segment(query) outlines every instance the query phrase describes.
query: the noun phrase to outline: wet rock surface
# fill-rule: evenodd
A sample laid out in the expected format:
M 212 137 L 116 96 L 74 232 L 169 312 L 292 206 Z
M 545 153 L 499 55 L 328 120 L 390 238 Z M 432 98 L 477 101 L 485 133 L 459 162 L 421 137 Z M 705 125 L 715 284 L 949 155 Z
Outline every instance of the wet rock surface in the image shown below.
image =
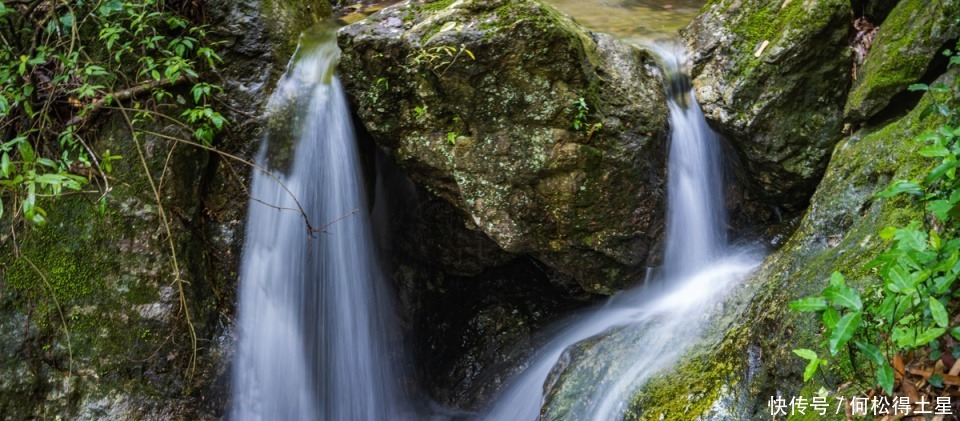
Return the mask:
M 388 8 L 340 31 L 342 77 L 360 118 L 373 137 L 414 181 L 455 207 L 464 223 L 485 234 L 502 249 L 513 254 L 531 254 L 566 275 L 587 292 L 609 293 L 639 280 L 662 225 L 663 172 L 667 115 L 662 91 L 650 68 L 649 56 L 606 35 L 589 33 L 550 7 L 534 1 L 441 1 L 428 3 L 406 2 Z
M 709 122 L 726 136 L 741 156 L 740 180 L 751 189 L 754 197 L 768 204 L 796 210 L 804 208 L 825 169 L 833 147 L 843 136 L 843 108 L 851 78 L 851 55 L 848 40 L 852 28 L 850 3 L 842 0 L 803 1 L 799 0 L 758 1 L 754 0 L 724 0 L 710 3 L 682 35 L 692 44 L 694 65 L 693 72 L 696 92 Z

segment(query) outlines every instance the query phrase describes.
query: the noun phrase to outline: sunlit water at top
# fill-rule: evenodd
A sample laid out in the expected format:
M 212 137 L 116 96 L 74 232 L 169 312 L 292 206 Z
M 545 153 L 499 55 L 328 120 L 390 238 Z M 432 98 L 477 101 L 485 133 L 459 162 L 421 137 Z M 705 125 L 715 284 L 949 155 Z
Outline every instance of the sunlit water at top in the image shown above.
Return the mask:
M 628 38 L 657 38 L 673 35 L 692 21 L 706 1 L 702 0 L 545 0 L 562 11 L 574 17 L 578 22 L 592 30 Z

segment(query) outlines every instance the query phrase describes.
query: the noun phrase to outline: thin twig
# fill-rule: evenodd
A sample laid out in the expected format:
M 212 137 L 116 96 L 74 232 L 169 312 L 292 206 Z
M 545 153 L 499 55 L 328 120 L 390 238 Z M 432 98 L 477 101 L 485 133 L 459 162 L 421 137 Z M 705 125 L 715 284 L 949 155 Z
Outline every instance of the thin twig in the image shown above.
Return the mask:
M 127 113 L 126 110 L 120 110 L 131 132 L 141 164 L 155 198 L 157 205 L 158 214 L 166 232 L 167 241 L 171 254 L 171 262 L 174 273 L 174 283 L 177 285 L 181 307 L 190 334 L 192 349 L 192 355 L 188 367 L 188 378 L 192 378 L 196 366 L 197 350 L 197 335 L 193 324 L 191 320 L 182 279 L 176 249 L 173 238 L 173 234 L 162 203 L 161 197 L 153 178 L 143 152 L 142 146 L 138 137 L 138 133 Z

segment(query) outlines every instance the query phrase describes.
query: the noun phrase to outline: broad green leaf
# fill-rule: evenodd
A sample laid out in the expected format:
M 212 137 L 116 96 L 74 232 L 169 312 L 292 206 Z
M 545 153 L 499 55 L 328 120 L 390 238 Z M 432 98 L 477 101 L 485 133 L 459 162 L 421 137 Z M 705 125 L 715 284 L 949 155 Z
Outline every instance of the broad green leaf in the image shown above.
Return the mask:
M 931 328 L 918 335 L 917 336 L 914 345 L 915 347 L 919 347 L 925 345 L 930 342 L 938 338 L 943 335 L 947 331 L 943 328 L 938 327 L 936 328 Z
M 955 339 L 959 341 L 960 341 L 960 326 L 957 326 L 950 330 L 950 335 Z M 960 347 L 960 345 L 957 346 Z
M 908 194 L 916 196 L 922 196 L 923 190 L 919 184 L 903 180 L 897 181 L 889 187 L 875 194 L 879 197 L 889 198 L 901 194 Z
M 941 145 L 928 145 L 928 146 L 921 148 L 917 153 L 922 156 L 927 157 L 942 157 L 946 156 L 950 154 L 950 150 L 945 147 Z
M 909 273 L 901 265 L 894 265 L 888 272 L 887 281 L 886 285 L 892 292 L 899 293 L 905 293 L 913 290 L 913 280 Z
M 877 381 L 879 384 L 888 395 L 893 395 L 894 379 L 894 372 L 892 367 L 888 364 L 885 364 L 878 368 L 877 373 Z
M 793 349 L 793 353 L 807 360 L 815 360 L 819 358 L 815 351 L 808 349 Z
M 898 326 L 894 328 L 894 329 L 891 335 L 891 340 L 900 348 L 907 348 L 914 347 L 916 341 L 914 329 L 906 327 Z
M 812 311 L 821 311 L 827 309 L 826 300 L 822 297 L 806 297 L 789 303 L 790 308 L 795 311 L 807 312 Z
M 929 185 L 939 180 L 956 168 L 960 163 L 951 157 L 947 157 L 925 177 L 924 182 Z
M 853 312 L 842 316 L 837 323 L 835 328 L 831 331 L 829 339 L 829 349 L 832 355 L 836 355 L 839 349 L 845 345 L 852 337 L 858 328 L 861 322 L 861 312 Z
M 928 383 L 930 383 L 933 387 L 941 389 L 944 387 L 943 381 L 943 377 L 942 375 L 938 373 L 931 376 L 927 379 Z
M 843 276 L 839 271 L 836 271 L 831 274 L 830 279 L 830 285 L 833 286 L 845 286 L 845 280 Z
M 874 345 L 869 343 L 865 343 L 860 341 L 855 341 L 855 344 L 868 359 L 875 364 L 879 366 L 886 364 L 886 359 L 884 355 L 881 350 Z
M 34 150 L 32 146 L 29 142 L 26 141 L 18 143 L 18 147 L 21 157 L 24 162 L 34 162 L 35 158 Z
M 878 316 L 887 321 L 887 323 L 891 323 L 893 318 L 894 313 L 895 301 L 893 296 L 887 296 L 883 301 L 880 306 L 878 310 Z
M 831 330 L 835 328 L 837 323 L 840 318 L 838 311 L 833 307 L 828 307 L 824 312 L 822 317 L 824 324 L 827 328 Z
M 941 295 L 947 293 L 952 285 L 957 279 L 957 275 L 953 274 L 947 275 L 936 278 L 933 288 L 933 292 L 938 295 Z
M 882 230 L 881 230 L 879 235 L 882 239 L 887 240 L 892 239 L 896 233 L 896 228 L 892 227 L 887 227 Z
M 927 203 L 927 209 L 933 213 L 941 221 L 948 221 L 951 212 L 957 205 L 947 200 L 935 200 Z
M 903 250 L 908 250 L 925 251 L 927 248 L 927 236 L 925 232 L 919 229 L 919 224 L 915 222 L 908 227 L 899 229 L 896 232 L 895 237 L 898 242 L 897 247 Z
M 929 297 L 929 307 L 932 315 L 935 321 L 940 327 L 945 328 L 947 327 L 949 323 L 947 311 L 946 310 L 942 303 L 933 297 Z
M 857 292 L 851 288 L 841 285 L 833 285 L 833 286 L 826 288 L 823 292 L 826 299 L 840 306 L 856 311 L 861 311 L 863 308 L 862 300 Z
M 42 165 L 47 167 L 56 169 L 57 168 L 57 164 L 52 160 L 48 158 L 38 158 L 37 161 L 38 164 Z

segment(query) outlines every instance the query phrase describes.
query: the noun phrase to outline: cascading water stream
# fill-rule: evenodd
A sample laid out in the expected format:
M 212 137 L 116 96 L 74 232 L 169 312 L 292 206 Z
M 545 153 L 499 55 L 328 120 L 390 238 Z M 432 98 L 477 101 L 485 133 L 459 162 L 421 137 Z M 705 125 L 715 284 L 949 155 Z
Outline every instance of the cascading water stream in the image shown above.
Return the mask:
M 233 420 L 371 420 L 396 419 L 406 413 L 398 384 L 398 369 L 392 362 L 396 346 L 390 335 L 396 331 L 393 298 L 382 272 L 370 223 L 358 150 L 346 99 L 334 70 L 339 53 L 331 30 L 318 34 L 305 34 L 293 63 L 282 78 L 268 105 L 269 129 L 256 161 L 271 172 L 254 171 L 240 283 L 240 345 L 234 367 Z M 327 225 L 322 232 L 308 234 L 305 219 L 316 227 Z
M 745 277 L 760 262 L 754 252 L 729 247 L 725 234 L 726 214 L 723 206 L 722 153 L 717 137 L 708 126 L 694 97 L 684 70 L 686 58 L 679 45 L 653 45 L 648 48 L 660 57 L 670 113 L 671 135 L 668 169 L 668 200 L 664 263 L 644 287 L 618 294 L 602 307 L 572 322 L 535 355 L 526 369 L 510 382 L 485 416 L 489 420 L 534 420 L 540 415 L 545 385 L 551 372 L 566 350 L 584 340 L 614 329 L 622 329 L 637 345 L 629 347 L 625 355 L 608 356 L 628 363 L 609 365 L 587 396 L 579 396 L 566 413 L 565 418 L 607 420 L 621 418 L 632 395 L 652 375 L 676 362 L 689 345 L 695 341 L 702 330 L 702 316 L 723 297 L 723 293 Z

